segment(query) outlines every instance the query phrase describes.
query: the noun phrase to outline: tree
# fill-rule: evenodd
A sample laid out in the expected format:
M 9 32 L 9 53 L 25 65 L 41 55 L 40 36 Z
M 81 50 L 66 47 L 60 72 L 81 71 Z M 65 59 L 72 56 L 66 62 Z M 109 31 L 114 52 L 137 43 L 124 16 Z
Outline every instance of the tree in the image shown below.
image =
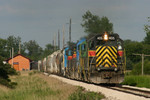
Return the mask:
M 47 44 L 43 54 L 43 57 L 47 57 L 45 56 L 52 54 L 54 50 L 54 46 L 51 44 Z
M 4 85 L 11 88 L 14 88 L 16 84 L 15 82 L 11 82 L 11 80 L 9 78 L 10 75 L 17 75 L 17 73 L 15 69 L 11 68 L 9 64 L 3 64 L 4 59 L 1 55 L 0 58 L 0 84 Z
M 3 39 L 0 39 L 0 55 L 3 57 L 8 58 L 9 56 L 9 52 L 7 52 L 7 40 Z
M 29 41 L 24 43 L 24 45 L 27 51 L 27 55 L 30 59 L 35 60 L 39 60 L 42 56 L 43 50 L 35 40 L 31 40 Z
M 128 40 L 124 40 L 124 45 L 126 53 L 127 68 L 128 69 L 132 69 L 133 65 L 133 64 L 137 63 L 141 61 L 141 56 L 137 56 L 133 55 L 134 53 L 137 54 L 142 54 L 144 51 L 144 45 L 140 42 Z M 146 52 L 149 50 L 145 51 Z
M 10 50 L 13 46 L 14 50 L 14 53 L 17 54 L 19 50 L 19 42 L 21 42 L 21 37 L 19 37 L 9 36 L 7 39 L 7 48 Z
M 102 18 L 98 17 L 100 16 L 94 15 L 89 11 L 88 11 L 82 16 L 83 22 L 82 24 L 81 22 L 81 26 L 85 29 L 86 34 L 87 32 L 89 36 L 89 34 L 94 34 L 98 33 L 101 34 L 105 32 L 108 32 L 109 33 L 113 31 L 113 24 L 109 22 L 109 19 L 108 18 L 104 16 Z
M 146 37 L 144 39 L 144 43 L 149 44 L 150 44 L 150 24 L 149 26 L 148 24 L 144 26 L 144 29 L 146 33 Z M 150 17 L 148 17 L 148 22 L 150 22 Z
M 10 57 L 10 51 L 13 47 L 14 49 L 14 55 L 18 54 L 19 48 L 19 42 L 21 46 L 21 54 L 26 55 L 25 52 L 25 48 L 23 44 L 21 44 L 21 37 L 17 36 L 19 37 L 11 36 L 10 36 L 5 40 L 7 41 L 6 48 L 5 46 L 7 53 L 7 58 Z

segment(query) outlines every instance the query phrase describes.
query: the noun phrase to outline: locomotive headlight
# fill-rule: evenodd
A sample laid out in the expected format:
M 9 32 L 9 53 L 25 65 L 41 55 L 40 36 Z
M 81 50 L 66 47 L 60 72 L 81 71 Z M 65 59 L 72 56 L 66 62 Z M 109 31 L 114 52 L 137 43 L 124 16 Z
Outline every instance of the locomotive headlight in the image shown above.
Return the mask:
M 122 50 L 122 46 L 120 45 L 118 45 L 118 50 Z
M 115 68 L 114 71 L 117 71 L 119 69 Z
M 104 40 L 107 41 L 108 39 L 108 35 L 106 34 L 104 34 Z

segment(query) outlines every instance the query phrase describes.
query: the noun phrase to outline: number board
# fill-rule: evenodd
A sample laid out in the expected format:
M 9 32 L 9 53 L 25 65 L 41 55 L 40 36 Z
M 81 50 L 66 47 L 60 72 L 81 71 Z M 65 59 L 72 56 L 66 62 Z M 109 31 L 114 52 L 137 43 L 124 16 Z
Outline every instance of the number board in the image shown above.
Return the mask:
M 115 40 L 115 37 L 113 36 L 109 36 L 108 39 L 111 40 Z M 100 37 L 97 37 L 97 40 L 104 40 L 102 36 L 98 36 Z

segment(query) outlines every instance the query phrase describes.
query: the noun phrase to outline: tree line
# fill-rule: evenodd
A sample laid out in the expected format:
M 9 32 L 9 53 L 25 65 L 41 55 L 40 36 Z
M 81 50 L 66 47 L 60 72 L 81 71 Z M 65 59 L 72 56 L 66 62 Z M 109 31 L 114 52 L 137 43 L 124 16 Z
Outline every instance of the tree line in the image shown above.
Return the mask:
M 36 61 L 46 56 L 47 55 L 51 54 L 53 51 L 54 46 L 51 44 L 50 43 L 45 46 L 45 49 L 44 49 L 41 47 L 40 46 L 35 40 L 31 40 L 27 42 L 22 43 L 21 42 L 21 37 L 10 36 L 6 39 L 4 39 L 0 38 L 0 56 L 6 59 L 11 57 L 11 53 L 12 53 L 11 49 L 14 48 L 14 55 L 18 54 L 19 49 L 19 45 L 21 46 L 21 51 L 20 49 L 21 54 L 28 57 L 32 60 Z M 20 42 L 21 44 L 19 44 Z
M 142 63 L 141 62 L 142 58 L 141 56 L 137 56 L 132 53 L 139 54 L 141 54 L 150 55 L 150 22 L 149 24 L 150 20 L 150 17 L 148 17 L 148 24 L 146 25 L 144 25 L 144 30 L 146 34 L 145 39 L 144 37 L 143 41 L 139 42 L 130 40 L 126 40 L 124 41 L 124 45 L 126 50 L 127 64 L 127 69 L 132 69 L 132 73 L 138 75 L 142 74 L 141 73 L 141 67 Z M 146 74 L 150 74 L 150 57 L 145 57 L 144 60 L 144 73 Z

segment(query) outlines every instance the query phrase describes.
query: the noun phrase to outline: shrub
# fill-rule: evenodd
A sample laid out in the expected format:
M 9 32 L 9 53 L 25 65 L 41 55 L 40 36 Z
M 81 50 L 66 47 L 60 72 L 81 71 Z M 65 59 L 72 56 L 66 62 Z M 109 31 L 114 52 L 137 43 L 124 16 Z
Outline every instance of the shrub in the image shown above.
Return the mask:
M 137 63 L 133 66 L 133 69 L 131 73 L 134 75 L 141 75 L 141 66 L 142 66 L 141 62 Z M 150 75 L 150 66 L 149 68 L 150 64 L 150 61 L 146 60 L 144 62 L 144 74 L 149 75 Z
M 0 78 L 0 84 L 4 85 L 12 89 L 16 87 L 17 83 L 15 82 L 11 82 L 10 79 L 6 80 L 7 79 Z
M 127 85 L 134 86 L 138 85 L 137 84 L 134 77 L 130 76 L 126 76 L 124 82 L 121 84 Z
M 150 76 L 145 75 L 141 76 L 137 75 L 127 75 L 129 76 L 125 76 L 125 79 L 123 83 L 121 84 L 133 86 L 142 87 L 150 88 Z
M 28 73 L 30 76 L 36 74 L 37 73 L 41 73 L 39 71 L 35 70 L 33 71 Z
M 99 93 L 93 92 L 85 91 L 85 89 L 81 87 L 79 87 L 77 91 L 69 96 L 69 100 L 101 100 L 101 99 L 105 97 Z
M 8 64 L 3 64 L 2 60 L 3 61 L 2 57 L 1 56 L 0 59 L 0 84 L 4 85 L 11 88 L 14 88 L 16 83 L 10 81 L 12 80 L 9 79 L 9 75 L 17 75 L 17 73 L 15 69 L 11 68 L 12 67 Z

